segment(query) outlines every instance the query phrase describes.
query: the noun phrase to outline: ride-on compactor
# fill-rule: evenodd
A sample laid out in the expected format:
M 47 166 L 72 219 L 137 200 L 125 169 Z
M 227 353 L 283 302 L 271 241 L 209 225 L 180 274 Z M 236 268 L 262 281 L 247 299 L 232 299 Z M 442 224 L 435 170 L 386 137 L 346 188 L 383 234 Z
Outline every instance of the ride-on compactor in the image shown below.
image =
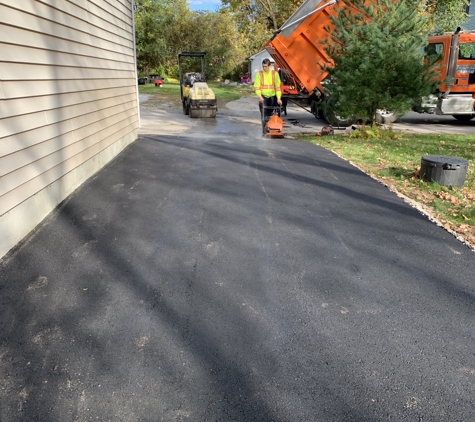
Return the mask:
M 205 52 L 182 52 L 178 54 L 178 64 L 181 98 L 184 114 L 188 115 L 192 118 L 203 117 L 216 117 L 217 107 L 217 103 L 215 95 L 206 82 L 204 60 Z M 182 73 L 182 57 L 200 58 L 201 62 L 201 73 L 195 72 Z

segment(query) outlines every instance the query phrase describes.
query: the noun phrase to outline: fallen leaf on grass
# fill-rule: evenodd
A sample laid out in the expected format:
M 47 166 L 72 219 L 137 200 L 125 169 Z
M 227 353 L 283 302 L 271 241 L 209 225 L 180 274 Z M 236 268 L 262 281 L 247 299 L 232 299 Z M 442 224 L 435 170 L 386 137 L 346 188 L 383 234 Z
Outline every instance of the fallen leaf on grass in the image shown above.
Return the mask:
M 467 225 L 462 225 L 458 227 L 456 231 L 457 232 L 461 233 L 465 233 L 470 231 L 471 226 Z
M 440 191 L 436 191 L 435 193 L 434 191 L 434 195 L 439 198 L 449 202 L 454 205 L 460 205 L 460 200 L 456 197 L 453 195 Z

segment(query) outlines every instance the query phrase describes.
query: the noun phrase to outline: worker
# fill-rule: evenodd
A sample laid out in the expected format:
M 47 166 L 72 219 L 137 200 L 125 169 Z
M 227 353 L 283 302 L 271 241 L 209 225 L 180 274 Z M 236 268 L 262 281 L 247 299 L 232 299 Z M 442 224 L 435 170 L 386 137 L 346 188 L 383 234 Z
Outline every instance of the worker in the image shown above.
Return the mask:
M 281 83 L 280 78 L 278 73 L 270 68 L 271 64 L 270 59 L 266 58 L 262 62 L 262 70 L 257 73 L 254 84 L 254 89 L 256 94 L 259 98 L 259 108 L 261 112 L 261 117 L 263 114 L 263 107 L 272 107 L 264 109 L 266 117 L 270 116 L 274 110 L 271 108 L 276 106 L 276 102 L 280 107 L 282 104 L 281 95 L 281 91 L 280 87 Z

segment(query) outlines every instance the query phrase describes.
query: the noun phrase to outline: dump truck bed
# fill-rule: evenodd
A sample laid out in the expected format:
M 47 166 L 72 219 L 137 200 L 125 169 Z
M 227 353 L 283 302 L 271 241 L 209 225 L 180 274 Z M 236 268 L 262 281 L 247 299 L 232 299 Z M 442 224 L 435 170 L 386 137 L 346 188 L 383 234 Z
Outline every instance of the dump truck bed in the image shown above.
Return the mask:
M 292 16 L 281 27 L 278 34 L 265 45 L 266 49 L 273 58 L 280 68 L 287 70 L 293 78 L 298 90 L 310 95 L 316 88 L 323 92 L 322 82 L 328 74 L 321 67 L 332 63 L 330 59 L 325 52 L 325 46 L 324 42 L 328 35 L 324 27 L 332 27 L 330 16 L 336 14 L 334 1 L 322 0 L 306 0 Z

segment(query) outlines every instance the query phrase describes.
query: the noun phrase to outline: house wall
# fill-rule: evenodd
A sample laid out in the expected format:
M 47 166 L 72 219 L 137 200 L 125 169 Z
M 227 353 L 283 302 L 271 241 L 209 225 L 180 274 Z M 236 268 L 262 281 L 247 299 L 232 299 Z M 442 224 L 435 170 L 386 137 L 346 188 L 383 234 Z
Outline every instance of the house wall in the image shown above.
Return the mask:
M 274 60 L 266 50 L 262 50 L 249 58 L 249 74 L 250 72 L 252 82 L 254 82 L 257 73 L 261 70 L 262 70 L 262 61 L 266 58 L 267 58 L 272 62 L 270 63 L 274 63 Z
M 468 21 L 467 22 L 464 26 L 465 29 L 470 30 L 475 30 L 475 0 L 471 0 L 470 4 L 468 8 L 468 12 L 470 16 Z
M 67 196 L 137 138 L 139 122 L 134 42 L 132 0 L 0 0 L 0 258 L 27 234 Z

